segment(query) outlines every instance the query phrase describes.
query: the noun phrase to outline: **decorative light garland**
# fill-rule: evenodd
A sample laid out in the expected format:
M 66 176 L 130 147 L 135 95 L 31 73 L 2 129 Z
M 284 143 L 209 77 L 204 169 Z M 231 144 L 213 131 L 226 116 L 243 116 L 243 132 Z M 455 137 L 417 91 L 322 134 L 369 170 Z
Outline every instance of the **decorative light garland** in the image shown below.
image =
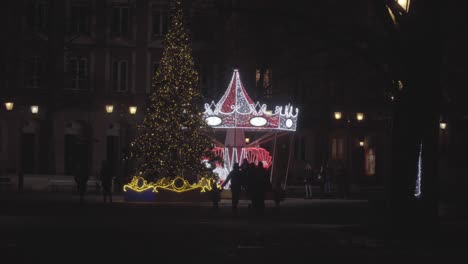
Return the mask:
M 134 176 L 131 182 L 123 187 L 124 192 L 130 192 L 128 191 L 138 192 L 138 193 L 150 190 L 155 193 L 159 193 L 158 189 L 161 189 L 177 193 L 181 193 L 186 192 L 193 190 L 199 189 L 201 193 L 212 190 L 212 185 L 215 180 L 216 179 L 203 177 L 196 183 L 191 184 L 186 180 L 179 176 L 173 179 L 167 178 L 165 177 L 160 179 L 155 182 L 148 182 L 140 176 Z M 216 185 L 218 188 L 222 188 L 217 182 Z
M 421 188 L 422 170 L 422 141 L 420 144 L 419 157 L 418 156 L 417 172 L 417 176 L 416 180 L 415 191 L 414 195 L 416 198 L 420 198 L 421 194 Z

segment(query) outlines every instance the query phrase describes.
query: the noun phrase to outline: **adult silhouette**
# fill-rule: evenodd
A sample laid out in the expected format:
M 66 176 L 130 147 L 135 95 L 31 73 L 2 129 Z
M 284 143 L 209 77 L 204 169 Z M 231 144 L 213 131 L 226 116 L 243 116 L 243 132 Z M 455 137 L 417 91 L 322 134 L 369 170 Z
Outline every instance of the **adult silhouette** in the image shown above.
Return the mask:
M 223 181 L 222 187 L 224 187 L 229 181 L 231 182 L 230 186 L 232 195 L 232 210 L 234 211 L 237 209 L 241 191 L 241 185 L 242 173 L 239 169 L 239 164 L 235 163 L 233 167 L 233 169 L 229 174 L 224 182 Z

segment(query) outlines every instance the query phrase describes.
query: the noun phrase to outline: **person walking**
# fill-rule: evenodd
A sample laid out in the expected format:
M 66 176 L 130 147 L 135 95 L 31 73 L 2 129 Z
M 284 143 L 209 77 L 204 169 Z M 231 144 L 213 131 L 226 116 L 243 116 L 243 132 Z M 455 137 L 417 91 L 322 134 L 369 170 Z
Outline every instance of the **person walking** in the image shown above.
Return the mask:
M 229 174 L 226 179 L 223 183 L 221 187 L 224 188 L 225 185 L 229 182 L 231 182 L 230 186 L 232 195 L 232 210 L 235 211 L 237 210 L 238 204 L 240 198 L 241 188 L 242 173 L 239 169 L 239 164 L 235 163 L 233 167 L 233 169 Z
M 85 196 L 88 179 L 88 174 L 85 169 L 85 167 L 78 163 L 75 168 L 75 180 L 77 184 L 78 190 L 80 197 L 80 204 L 84 204 L 84 196 Z
M 107 201 L 107 196 L 109 199 L 110 203 L 112 203 L 112 173 L 111 168 L 107 160 L 104 160 L 102 163 L 100 174 L 103 193 L 103 199 L 105 204 Z
M 330 193 L 332 192 L 333 182 L 332 174 L 330 172 L 328 168 L 328 165 L 325 161 L 321 168 L 322 174 L 321 172 L 324 182 L 324 187 L 325 193 Z

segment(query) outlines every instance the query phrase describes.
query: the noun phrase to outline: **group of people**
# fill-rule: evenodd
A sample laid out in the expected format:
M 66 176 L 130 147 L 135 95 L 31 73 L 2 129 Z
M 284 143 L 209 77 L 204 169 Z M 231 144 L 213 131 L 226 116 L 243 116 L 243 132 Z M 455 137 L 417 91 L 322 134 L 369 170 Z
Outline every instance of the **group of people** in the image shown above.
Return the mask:
M 306 164 L 305 169 L 304 186 L 305 184 L 305 199 L 312 199 L 312 185 L 316 183 L 320 185 L 320 189 L 322 193 L 330 193 L 334 192 L 334 188 L 335 184 L 338 187 L 337 192 L 341 198 L 346 198 L 348 188 L 347 177 L 343 163 L 333 168 L 332 169 L 326 161 L 320 167 L 320 169 L 315 174 L 310 164 Z
M 272 189 L 268 172 L 264 167 L 262 162 L 258 162 L 258 166 L 253 163 L 249 163 L 247 159 L 244 159 L 241 165 L 235 163 L 232 170 L 224 181 L 221 186 L 221 191 L 229 182 L 232 195 L 232 210 L 235 211 L 237 210 L 242 190 L 245 190 L 251 201 L 252 208 L 258 213 L 263 213 L 265 206 L 265 194 Z
M 112 182 L 113 174 L 112 169 L 109 163 L 105 160 L 103 160 L 100 172 L 100 176 L 103 198 L 104 202 L 107 202 L 107 198 L 112 204 Z M 84 197 L 86 192 L 88 180 L 89 179 L 87 169 L 83 166 L 78 163 L 75 169 L 74 177 L 78 192 L 80 196 L 80 203 L 83 204 L 84 202 Z

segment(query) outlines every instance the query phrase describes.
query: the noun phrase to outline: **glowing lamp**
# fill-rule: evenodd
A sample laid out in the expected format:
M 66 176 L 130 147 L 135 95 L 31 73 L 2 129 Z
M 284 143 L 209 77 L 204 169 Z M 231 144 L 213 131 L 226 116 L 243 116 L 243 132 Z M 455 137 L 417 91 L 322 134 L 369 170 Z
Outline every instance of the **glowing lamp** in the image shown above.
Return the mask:
M 267 120 L 265 118 L 261 117 L 254 117 L 250 120 L 250 124 L 253 126 L 258 127 L 265 126 L 267 124 Z
M 246 137 L 248 138 L 245 138 L 245 143 L 250 143 L 250 138 Z
M 408 12 L 410 3 L 410 0 L 397 0 L 398 5 L 399 5 L 407 12 Z
M 442 130 L 446 129 L 447 124 L 445 122 L 441 122 L 440 125 L 440 129 L 444 129 Z
M 6 102 L 5 105 L 7 111 L 9 111 L 13 110 L 14 104 L 13 102 Z
M 108 113 L 109 114 L 113 112 L 114 106 L 112 105 L 106 105 L 105 107 L 106 113 Z
M 334 117 L 336 120 L 340 120 L 342 117 L 342 113 L 340 112 L 334 112 Z
M 360 121 L 364 120 L 364 113 L 359 112 L 359 113 L 356 114 L 356 118 L 359 122 Z
M 133 115 L 135 115 L 137 111 L 137 107 L 135 106 L 130 106 L 129 109 L 129 113 Z
M 33 105 L 30 107 L 31 113 L 36 114 L 37 114 L 39 110 L 39 106 L 37 105 Z
M 222 123 L 222 119 L 216 116 L 210 116 L 212 117 L 207 117 L 205 120 L 206 123 L 210 126 L 216 126 L 221 124 Z
M 360 147 L 364 147 L 364 141 L 359 141 L 359 145 Z

